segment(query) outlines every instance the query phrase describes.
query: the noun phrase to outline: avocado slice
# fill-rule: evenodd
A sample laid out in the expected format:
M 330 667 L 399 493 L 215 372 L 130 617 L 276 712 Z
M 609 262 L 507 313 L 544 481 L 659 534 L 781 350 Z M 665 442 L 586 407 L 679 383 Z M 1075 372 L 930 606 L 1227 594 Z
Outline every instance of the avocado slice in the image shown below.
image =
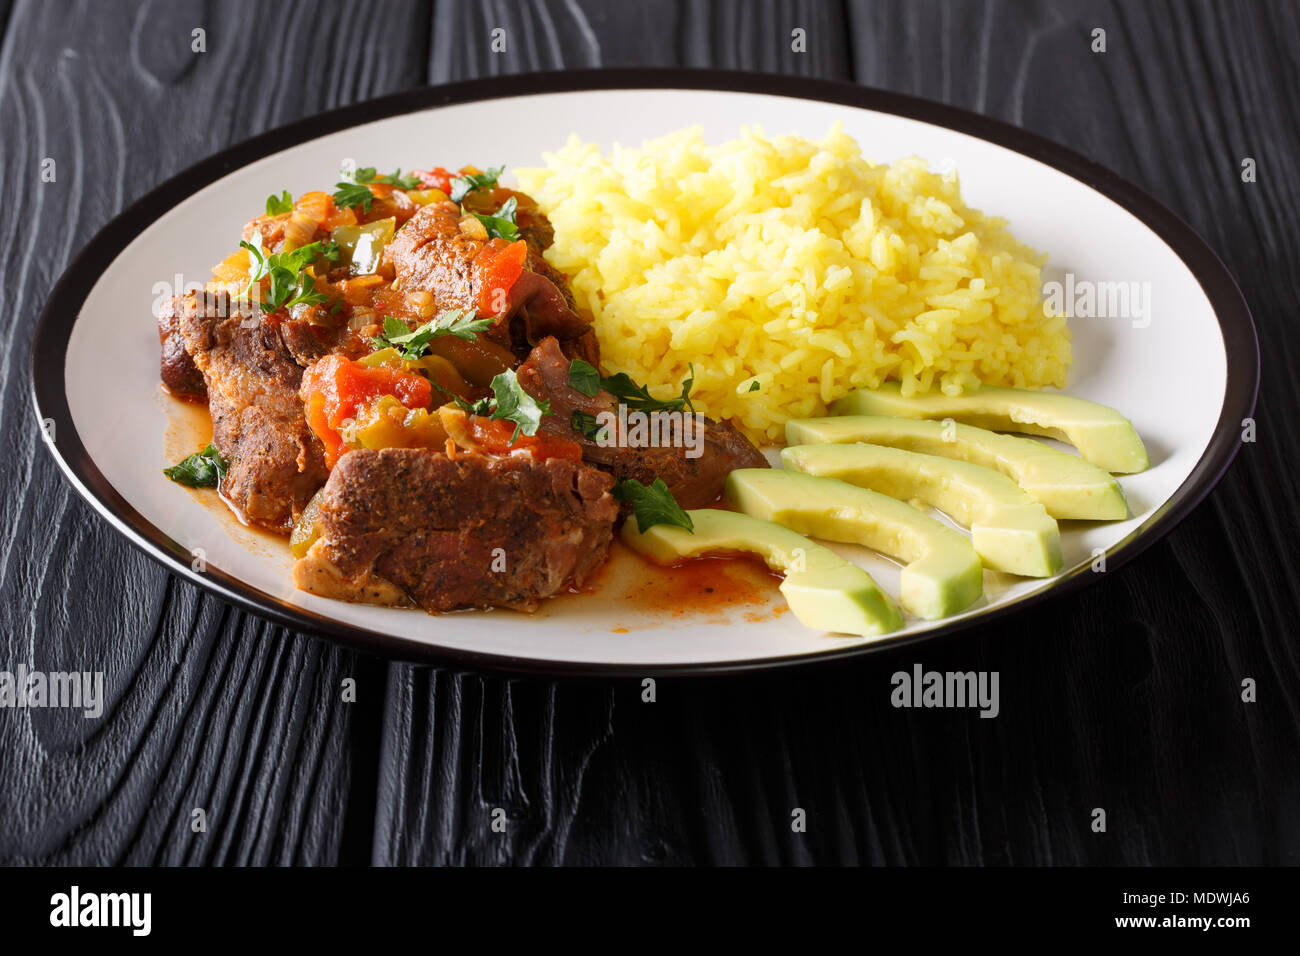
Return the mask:
M 1058 526 L 1043 508 L 1007 477 L 991 469 L 963 461 L 870 444 L 819 444 L 788 447 L 781 452 L 785 466 L 814 476 L 835 478 L 906 501 L 918 500 L 943 512 L 970 529 L 973 547 L 988 568 L 1025 576 L 1044 577 L 1057 573 L 1063 567 Z
M 1137 473 L 1149 468 L 1149 455 L 1131 422 L 1117 411 L 1102 404 L 1054 392 L 989 386 L 955 397 L 936 392 L 905 398 L 898 383 L 886 383 L 877 389 L 852 392 L 831 406 L 834 415 L 878 415 L 922 419 L 952 419 L 960 423 L 998 431 L 1010 431 L 1058 439 L 1076 447 L 1085 460 L 1112 473 Z
M 780 588 L 796 618 L 806 626 L 820 630 L 866 636 L 882 635 L 902 627 L 902 615 L 893 600 L 879 588 L 867 572 L 836 555 L 833 551 L 777 524 L 743 514 L 713 509 L 688 510 L 694 526 L 694 533 L 677 526 L 658 524 L 641 533 L 635 521 L 625 521 L 620 535 L 628 546 L 659 564 L 667 564 L 709 554 L 747 552 L 760 556 L 771 569 L 784 572 L 785 576 Z
M 775 522 L 795 531 L 828 540 L 860 544 L 880 552 L 903 563 L 899 601 L 905 609 L 925 619 L 937 619 L 957 613 L 974 603 L 982 594 L 983 570 L 979 557 L 966 537 L 905 503 L 882 494 L 835 479 L 816 477 L 796 471 L 772 469 L 737 469 L 728 474 L 724 494 L 728 503 L 749 515 Z
M 1005 435 L 972 426 L 948 422 L 916 420 L 875 416 L 855 415 L 787 421 L 787 441 L 792 445 L 827 442 L 864 442 L 961 460 L 998 470 L 1014 481 L 1055 518 L 1102 520 L 1120 520 L 1129 516 L 1126 501 L 1116 478 L 1095 465 L 1031 439 Z

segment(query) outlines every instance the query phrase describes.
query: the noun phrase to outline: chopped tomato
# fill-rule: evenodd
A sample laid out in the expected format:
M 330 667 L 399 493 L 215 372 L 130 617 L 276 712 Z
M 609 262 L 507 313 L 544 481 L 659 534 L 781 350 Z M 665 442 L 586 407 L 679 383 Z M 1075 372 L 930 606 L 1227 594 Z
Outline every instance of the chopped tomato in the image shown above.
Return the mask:
M 429 381 L 420 375 L 385 366 L 366 367 L 335 353 L 322 358 L 307 369 L 303 376 L 299 394 L 305 402 L 307 422 L 324 446 L 327 467 L 332 468 L 344 450 L 340 430 L 349 419 L 355 418 L 358 410 L 384 395 L 392 395 L 409 409 L 429 408 L 432 392 Z
M 435 188 L 447 194 L 451 191 L 451 173 L 443 167 L 435 167 L 429 170 L 413 170 L 412 174 L 418 177 L 423 188 Z
M 338 208 L 331 200 L 331 210 L 322 224 L 323 228 L 331 231 L 340 226 L 353 226 L 357 224 L 357 217 L 355 211 L 349 207 Z
M 487 315 L 499 315 L 505 312 L 509 294 L 522 273 L 527 254 L 527 245 L 522 239 L 511 243 L 496 237 L 488 242 L 475 259 L 474 264 L 479 283 L 478 312 Z
M 488 452 L 496 454 L 507 454 L 518 451 L 528 451 L 534 458 L 541 459 L 553 458 L 580 461 L 582 457 L 581 446 L 576 442 L 539 433 L 531 436 L 520 433 L 515 437 L 516 423 L 504 420 L 495 420 L 479 416 L 469 415 L 466 423 L 473 441 Z
M 335 209 L 335 205 L 331 196 L 325 192 L 317 191 L 311 191 L 301 195 L 294 205 L 294 211 L 309 218 L 318 224 L 324 223 Z
M 384 284 L 384 279 L 378 275 L 361 275 L 339 282 L 338 286 L 346 303 L 353 306 L 361 306 L 370 305 L 374 294 L 380 286 Z

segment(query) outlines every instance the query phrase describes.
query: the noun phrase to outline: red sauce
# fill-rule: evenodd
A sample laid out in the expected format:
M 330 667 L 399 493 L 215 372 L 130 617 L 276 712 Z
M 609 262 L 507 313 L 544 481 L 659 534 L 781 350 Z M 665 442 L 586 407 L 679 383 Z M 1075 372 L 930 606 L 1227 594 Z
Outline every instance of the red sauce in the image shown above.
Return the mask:
M 747 608 L 750 620 L 759 620 L 783 611 L 785 603 L 778 590 L 782 577 L 769 569 L 759 559 L 746 555 L 721 555 L 694 559 L 669 567 L 660 566 L 639 558 L 635 579 L 626 585 L 616 599 L 639 611 L 676 618 L 703 613 L 717 613 L 733 608 Z

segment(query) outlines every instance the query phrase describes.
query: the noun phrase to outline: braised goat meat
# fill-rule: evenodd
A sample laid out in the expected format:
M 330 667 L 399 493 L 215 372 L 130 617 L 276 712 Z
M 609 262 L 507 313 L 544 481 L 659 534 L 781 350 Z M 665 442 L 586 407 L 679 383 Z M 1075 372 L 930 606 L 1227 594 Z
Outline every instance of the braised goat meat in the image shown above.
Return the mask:
M 397 233 L 385 251 L 386 262 L 394 267 L 397 285 L 404 290 L 424 290 L 432 294 L 438 310 L 471 309 L 498 318 L 488 333 L 490 338 L 524 356 L 533 344 L 548 336 L 556 336 L 566 354 L 582 356 L 594 364 L 598 358 L 595 337 L 589 322 L 577 313 L 562 276 L 546 263 L 534 242 L 525 240 L 526 252 L 517 278 L 508 286 L 494 287 L 492 260 L 506 254 L 504 240 L 489 240 L 471 227 L 478 222 L 464 215 L 455 203 L 434 203 L 420 209 Z
M 681 447 L 630 447 L 614 444 L 604 446 L 573 427 L 574 411 L 593 419 L 602 412 L 617 413 L 618 400 L 603 389 L 591 397 L 571 386 L 569 376 L 571 360 L 563 354 L 555 338 L 542 339 L 517 371 L 519 384 L 537 400 L 549 402 L 551 414 L 542 418 L 542 430 L 580 443 L 584 460 L 611 473 L 617 479 L 634 479 L 648 485 L 657 477 L 662 478 L 682 508 L 705 507 L 718 496 L 731 469 L 769 467 L 765 457 L 732 425 L 703 417 L 699 425 L 688 415 L 683 419 L 684 437 L 692 439 Z M 689 455 L 688 443 L 700 449 L 697 458 Z M 702 427 L 702 437 L 692 431 Z
M 305 505 L 328 476 L 320 443 L 307 425 L 298 392 L 303 370 L 288 342 L 293 340 L 299 349 L 306 349 L 306 333 L 289 329 L 223 294 L 190 293 L 171 305 L 174 333 L 202 377 L 213 425 L 213 442 L 227 464 L 220 492 L 247 522 L 281 533 L 288 533 Z
M 164 303 L 157 316 L 157 321 L 161 346 L 160 379 L 170 393 L 181 398 L 206 401 L 207 393 L 205 380 L 185 346 L 185 341 L 180 329 L 180 321 L 187 308 L 193 308 L 195 295 L 185 296 L 173 296 Z
M 497 606 L 532 611 L 545 599 L 582 584 L 606 559 L 618 506 L 610 494 L 610 476 L 578 462 L 522 456 L 493 457 L 461 452 L 452 457 L 429 449 L 391 449 L 351 451 L 340 459 L 318 500 L 317 540 L 294 568 L 298 587 L 334 598 L 400 603 L 405 599 L 430 612 Z

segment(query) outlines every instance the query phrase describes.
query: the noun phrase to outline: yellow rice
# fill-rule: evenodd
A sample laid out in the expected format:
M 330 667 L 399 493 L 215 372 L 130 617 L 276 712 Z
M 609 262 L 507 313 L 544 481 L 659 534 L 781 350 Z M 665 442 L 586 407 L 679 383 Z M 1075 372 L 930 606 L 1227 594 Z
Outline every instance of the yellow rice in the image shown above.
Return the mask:
M 757 441 L 780 442 L 787 418 L 824 414 L 829 403 L 851 390 L 898 379 L 906 395 L 936 387 L 953 394 L 979 383 L 1031 387 L 1064 386 L 1071 355 L 1066 319 L 1049 315 L 1042 304 L 1040 269 L 1046 257 L 1015 240 L 1002 221 L 964 205 L 955 171 L 935 173 L 917 156 L 888 165 L 872 164 L 837 124 L 820 143 L 794 136 L 765 137 L 760 130 L 745 130 L 737 140 L 711 148 L 693 127 L 631 149 L 617 147 L 608 155 L 574 137 L 558 152 L 545 154 L 546 167 L 516 170 L 520 187 L 539 201 L 555 226 L 556 238 L 546 258 L 569 277 L 578 304 L 593 316 L 604 365 L 653 386 L 658 394 L 674 393 L 694 363 L 696 408 L 713 417 L 731 420 Z

